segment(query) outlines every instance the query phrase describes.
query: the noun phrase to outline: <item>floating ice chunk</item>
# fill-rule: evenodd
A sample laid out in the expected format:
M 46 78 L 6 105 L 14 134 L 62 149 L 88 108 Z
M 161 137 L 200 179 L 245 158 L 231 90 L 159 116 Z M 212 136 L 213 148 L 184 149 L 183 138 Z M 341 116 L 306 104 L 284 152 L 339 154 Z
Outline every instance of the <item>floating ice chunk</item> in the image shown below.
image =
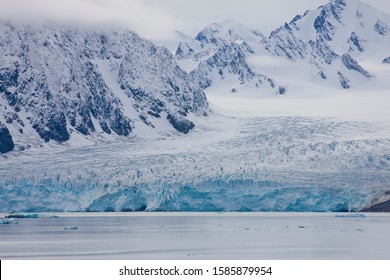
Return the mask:
M 20 213 L 16 214 L 10 214 L 5 217 L 8 218 L 38 218 L 39 216 L 39 215 L 35 213 L 33 214 L 25 214 Z
M 4 218 L 0 219 L 0 224 L 18 224 L 18 220 L 15 218 Z
M 38 218 L 58 218 L 59 216 L 58 215 L 50 214 L 38 214 Z
M 78 227 L 76 226 L 68 226 L 63 229 L 65 230 L 78 230 Z
M 346 214 L 336 214 L 335 217 L 338 218 L 366 218 L 366 216 L 364 214 L 360 213 L 350 213 Z

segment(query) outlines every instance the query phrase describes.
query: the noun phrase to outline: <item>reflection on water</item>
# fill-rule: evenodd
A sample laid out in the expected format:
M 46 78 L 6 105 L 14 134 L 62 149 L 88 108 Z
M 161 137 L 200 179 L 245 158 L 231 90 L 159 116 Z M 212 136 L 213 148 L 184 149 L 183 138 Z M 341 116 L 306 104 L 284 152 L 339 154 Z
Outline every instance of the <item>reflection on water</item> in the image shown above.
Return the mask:
M 390 228 L 390 214 L 372 214 L 340 217 L 330 213 L 176 213 L 62 213 L 56 218 L 47 217 L 28 219 L 18 219 L 18 223 L 0 224 L 0 259 L 7 259 L 390 259 L 390 244 L 387 239 Z

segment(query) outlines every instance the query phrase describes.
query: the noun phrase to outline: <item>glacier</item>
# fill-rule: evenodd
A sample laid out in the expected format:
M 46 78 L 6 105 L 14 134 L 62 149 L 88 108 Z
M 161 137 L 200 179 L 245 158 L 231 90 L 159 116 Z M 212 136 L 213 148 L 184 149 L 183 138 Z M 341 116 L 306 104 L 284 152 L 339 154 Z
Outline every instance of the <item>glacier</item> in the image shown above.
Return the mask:
M 15 156 L 10 155 L 6 160 L 1 161 L 0 178 L 0 211 L 46 212 L 51 211 L 360 211 L 384 196 L 390 190 L 390 140 L 388 124 L 379 123 L 375 125 L 369 122 L 354 122 L 323 118 L 291 117 L 255 117 L 247 118 L 215 115 L 198 132 L 176 138 L 157 139 L 90 146 L 51 151 L 31 152 Z

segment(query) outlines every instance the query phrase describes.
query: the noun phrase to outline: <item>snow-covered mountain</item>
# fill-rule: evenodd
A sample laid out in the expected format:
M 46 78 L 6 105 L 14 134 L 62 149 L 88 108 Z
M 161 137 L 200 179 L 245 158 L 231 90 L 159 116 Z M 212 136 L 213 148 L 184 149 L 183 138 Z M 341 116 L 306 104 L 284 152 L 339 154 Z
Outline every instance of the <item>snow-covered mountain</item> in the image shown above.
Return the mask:
M 186 40 L 180 43 L 176 51 L 176 56 L 180 59 L 185 59 L 194 58 L 195 60 L 199 60 L 203 58 L 208 57 L 222 47 L 234 43 L 244 46 L 243 50 L 247 53 L 257 52 L 263 48 L 262 44 L 268 40 L 260 31 L 252 31 L 238 22 L 233 20 L 227 20 L 220 23 L 214 23 L 206 27 L 199 32 L 194 39 L 187 36 Z
M 190 70 L 190 74 L 194 81 L 204 89 L 213 86 L 220 84 L 229 83 L 233 92 L 241 85 L 250 85 L 256 88 L 272 88 L 275 92 L 284 93 L 285 89 L 274 80 L 263 73 L 247 62 L 247 57 L 256 54 L 266 53 L 267 39 L 261 32 L 251 30 L 237 22 L 232 20 L 227 20 L 221 23 L 215 23 L 208 26 L 201 30 L 194 39 L 187 37 L 184 41 L 180 42 L 175 54 L 179 62 L 185 69 Z M 185 65 L 191 65 L 196 67 L 196 69 L 190 69 Z M 191 64 L 187 61 L 195 61 Z
M 206 60 L 201 62 L 196 69 L 190 72 L 190 75 L 195 83 L 197 83 L 201 88 L 205 89 L 216 83 L 222 83 L 226 80 L 234 84 L 246 85 L 250 84 L 257 88 L 262 87 L 269 87 L 275 89 L 278 93 L 283 94 L 285 90 L 283 86 L 278 86 L 276 82 L 271 78 L 261 73 L 246 61 L 246 51 L 252 51 L 242 44 L 230 43 L 219 49 L 209 58 Z M 236 87 L 232 87 L 232 92 L 236 91 Z
M 159 47 L 130 31 L 124 30 L 94 30 L 87 27 L 83 29 L 56 25 L 22 25 L 0 24 L 0 41 L 0 119 L 2 131 L 9 131 L 14 142 L 20 150 L 30 146 L 38 146 L 50 141 L 63 142 L 103 139 L 118 136 L 130 137 L 135 136 L 167 135 L 178 133 L 188 133 L 195 125 L 196 116 L 202 116 L 208 114 L 208 103 L 202 90 L 192 82 L 189 76 L 177 65 L 173 56 L 166 48 Z M 5 151 L 10 146 L 6 133 L 1 133 L 1 149 Z
M 296 61 L 303 61 L 312 65 L 313 71 L 317 71 L 317 75 L 322 79 L 333 81 L 337 79 L 343 88 L 348 88 L 354 84 L 372 78 L 374 75 L 360 65 L 358 61 L 370 60 L 378 64 L 387 57 L 390 46 L 390 38 L 388 30 L 390 25 L 390 16 L 380 12 L 368 5 L 358 0 L 333 0 L 313 11 L 307 11 L 301 16 L 297 16 L 291 21 L 271 33 L 269 50 L 272 54 Z
M 276 89 L 276 93 L 285 93 L 285 87 L 276 85 L 290 84 L 287 78 L 279 74 L 286 69 L 286 63 L 279 63 L 281 59 L 292 62 L 288 67 L 288 73 L 297 72 L 302 72 L 301 78 L 311 83 L 322 83 L 347 89 L 360 83 L 369 81 L 375 77 L 375 72 L 362 66 L 361 62 L 369 61 L 375 64 L 386 63 L 390 46 L 390 16 L 381 12 L 358 0 L 333 0 L 313 11 L 307 11 L 302 15 L 298 15 L 291 20 L 272 32 L 268 38 L 257 31 L 252 31 L 233 21 L 226 21 L 219 24 L 213 24 L 205 28 L 193 39 L 188 39 L 180 43 L 176 51 L 176 56 L 179 61 L 195 60 L 200 62 L 196 69 L 191 72 L 191 76 L 204 88 L 220 84 L 239 84 L 246 87 L 265 88 L 260 86 L 264 81 L 273 81 L 264 84 Z M 272 67 L 262 61 L 267 56 L 274 60 Z M 229 79 L 224 78 L 229 74 Z
M 388 56 L 389 37 L 390 16 L 381 12 L 359 0 L 332 0 L 327 4 L 318 8 L 317 10 L 307 11 L 302 15 L 296 16 L 293 20 L 271 33 L 270 37 L 272 51 L 278 55 L 285 56 L 296 60 L 310 56 L 310 55 L 330 65 L 336 58 L 346 54 L 359 58 L 362 57 L 381 61 Z

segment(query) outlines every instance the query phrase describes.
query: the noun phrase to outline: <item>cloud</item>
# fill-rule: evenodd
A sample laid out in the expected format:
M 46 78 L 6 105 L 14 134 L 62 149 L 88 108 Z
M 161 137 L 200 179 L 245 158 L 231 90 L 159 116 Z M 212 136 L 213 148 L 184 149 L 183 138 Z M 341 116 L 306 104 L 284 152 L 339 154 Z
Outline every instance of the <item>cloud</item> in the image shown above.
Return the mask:
M 131 29 L 148 38 L 160 40 L 170 39 L 176 29 L 193 36 L 207 25 L 213 22 L 218 22 L 228 19 L 234 19 L 252 28 L 262 31 L 265 35 L 285 22 L 290 20 L 297 14 L 301 14 L 307 9 L 315 9 L 329 0 L 298 0 L 294 1 L 276 0 L 198 0 L 194 1 L 186 0 L 0 0 L 0 19 L 32 21 L 47 20 L 81 23 L 104 24 L 109 23 L 122 25 Z M 385 12 L 390 13 L 390 1 L 378 0 L 362 0 Z
M 102 24 L 114 24 L 124 26 L 130 28 L 144 36 L 149 38 L 158 39 L 169 37 L 176 28 L 180 24 L 177 19 L 153 5 L 141 0 L 65 0 L 0 0 L 0 19 L 4 20 L 13 21 L 33 22 L 40 21 L 51 21 L 71 23 Z
M 264 32 L 266 36 L 271 31 L 284 24 L 285 21 L 289 21 L 298 14 L 302 14 L 308 9 L 315 9 L 319 6 L 324 4 L 329 0 L 297 0 L 293 1 L 279 0 L 220 0 L 198 0 L 194 1 L 174 0 L 144 0 L 159 7 L 160 9 L 170 13 L 176 18 L 182 20 L 184 23 L 181 28 L 182 31 L 187 32 L 194 36 L 198 32 L 205 26 L 214 22 L 220 22 L 229 19 L 235 20 L 251 28 Z

